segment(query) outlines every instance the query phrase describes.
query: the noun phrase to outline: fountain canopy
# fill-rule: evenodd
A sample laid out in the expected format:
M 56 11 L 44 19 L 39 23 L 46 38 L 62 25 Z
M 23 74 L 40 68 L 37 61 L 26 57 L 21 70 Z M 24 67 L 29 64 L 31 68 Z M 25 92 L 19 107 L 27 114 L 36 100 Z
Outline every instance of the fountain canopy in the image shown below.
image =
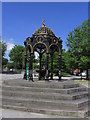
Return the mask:
M 58 53 L 59 57 L 59 79 L 61 79 L 61 56 L 62 40 L 61 41 L 60 36 L 59 38 L 55 36 L 54 32 L 49 28 L 45 26 L 45 22 L 43 19 L 43 22 L 42 27 L 38 28 L 31 37 L 27 37 L 25 41 L 24 40 L 25 50 L 25 65 L 26 66 L 27 59 L 27 50 L 29 50 L 30 56 L 29 55 L 30 60 L 29 73 L 29 79 L 32 79 L 32 69 L 33 69 L 32 67 L 33 57 L 32 57 L 35 51 L 39 53 L 40 59 L 40 67 L 41 65 L 42 54 L 45 53 L 47 54 L 46 69 L 46 78 L 48 81 L 49 75 L 48 71 L 49 59 L 49 54 L 50 54 L 52 58 L 54 50 L 58 51 L 59 55 Z M 25 72 L 24 78 L 25 77 L 26 79 L 26 69 Z M 52 62 L 52 68 L 53 66 L 53 61 Z M 54 72 L 50 73 L 53 74 L 53 73 Z M 53 58 L 51 59 L 53 60 Z M 40 69 L 39 71 L 41 71 Z M 40 68 L 41 70 L 41 67 Z M 27 69 L 25 68 L 27 67 L 24 68 Z

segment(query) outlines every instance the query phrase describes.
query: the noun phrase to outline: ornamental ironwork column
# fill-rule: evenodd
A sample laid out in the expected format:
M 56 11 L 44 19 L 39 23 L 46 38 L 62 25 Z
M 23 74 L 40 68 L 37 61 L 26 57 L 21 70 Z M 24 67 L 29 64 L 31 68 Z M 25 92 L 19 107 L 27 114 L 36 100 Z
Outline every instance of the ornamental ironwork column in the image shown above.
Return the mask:
M 30 76 L 29 80 L 32 80 L 33 82 L 33 53 L 31 53 L 30 56 L 30 62 L 29 60 L 30 66 Z
M 28 72 L 29 76 L 29 80 L 30 80 L 30 76 L 31 64 L 31 52 L 29 55 L 29 74 Z
M 53 48 L 51 51 L 51 80 L 53 80 Z
M 59 36 L 59 77 L 58 81 L 61 81 L 61 55 L 62 45 L 62 41 Z
M 45 53 L 47 54 L 47 58 L 46 69 L 46 80 L 49 81 L 49 53 Z
M 27 79 L 26 69 L 27 57 L 27 46 L 25 44 L 25 56 L 24 54 L 25 58 L 25 68 L 24 79 L 28 80 Z
M 61 79 L 61 55 L 59 53 L 59 82 Z
M 39 53 L 40 60 L 40 64 L 39 73 L 39 80 L 41 80 L 41 68 L 42 70 L 41 66 L 42 54 L 43 53 Z

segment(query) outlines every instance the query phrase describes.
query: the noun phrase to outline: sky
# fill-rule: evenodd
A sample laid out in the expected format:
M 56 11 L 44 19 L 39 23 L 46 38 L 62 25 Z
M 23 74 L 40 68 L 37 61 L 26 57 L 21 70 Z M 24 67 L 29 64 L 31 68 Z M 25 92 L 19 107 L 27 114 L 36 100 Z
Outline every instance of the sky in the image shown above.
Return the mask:
M 88 3 L 86 2 L 48 2 L 41 2 L 3 2 L 2 5 L 2 40 L 6 42 L 7 44 L 7 49 L 6 56 L 8 59 L 8 55 L 10 51 L 14 46 L 15 45 L 24 45 L 24 42 L 27 37 L 31 37 L 32 35 L 35 31 L 36 30 L 42 26 L 42 22 L 44 18 L 45 21 L 46 28 L 47 27 L 49 27 L 54 32 L 57 37 L 61 37 L 61 38 L 63 41 L 63 48 L 67 50 L 66 41 L 67 35 L 79 25 L 81 25 L 83 21 L 88 19 Z

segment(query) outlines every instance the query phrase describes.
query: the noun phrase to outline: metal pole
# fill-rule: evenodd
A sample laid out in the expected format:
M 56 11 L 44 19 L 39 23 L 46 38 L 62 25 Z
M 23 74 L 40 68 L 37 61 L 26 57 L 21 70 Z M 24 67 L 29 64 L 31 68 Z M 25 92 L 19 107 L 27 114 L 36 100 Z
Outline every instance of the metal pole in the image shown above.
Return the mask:
M 30 60 L 30 79 L 28 80 L 32 80 L 34 83 L 33 78 L 33 53 L 31 53 Z
M 61 55 L 59 55 L 59 81 L 61 81 Z
M 39 53 L 40 59 L 40 63 L 39 74 L 39 80 L 41 80 L 41 63 L 42 57 L 42 53 Z
M 30 77 L 31 65 L 31 54 L 30 52 L 29 59 L 29 79 L 30 81 Z
M 47 60 L 46 73 L 46 80 L 49 81 L 49 69 L 48 71 L 49 67 L 49 53 L 45 53 L 47 54 Z
M 53 80 L 53 50 L 51 50 L 51 80 Z
M 26 69 L 27 57 L 27 46 L 25 46 L 25 68 L 24 79 L 26 79 L 27 81 Z

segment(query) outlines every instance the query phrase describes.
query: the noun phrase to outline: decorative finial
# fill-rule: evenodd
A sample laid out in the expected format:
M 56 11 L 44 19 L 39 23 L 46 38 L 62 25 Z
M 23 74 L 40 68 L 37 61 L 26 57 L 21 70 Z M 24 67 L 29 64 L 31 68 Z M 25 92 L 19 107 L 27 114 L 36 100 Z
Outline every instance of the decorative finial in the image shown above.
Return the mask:
M 45 21 L 43 19 L 43 27 L 45 27 Z

